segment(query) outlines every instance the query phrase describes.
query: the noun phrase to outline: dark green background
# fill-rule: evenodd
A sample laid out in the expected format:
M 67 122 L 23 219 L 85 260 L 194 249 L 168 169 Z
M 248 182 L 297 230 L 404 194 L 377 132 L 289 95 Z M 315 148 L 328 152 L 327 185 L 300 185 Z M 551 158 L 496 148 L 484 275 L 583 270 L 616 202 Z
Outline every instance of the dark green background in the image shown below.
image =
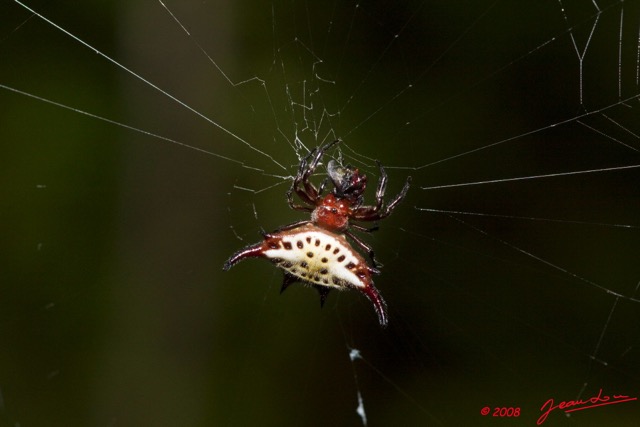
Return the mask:
M 608 294 L 606 290 L 640 298 L 638 170 L 431 190 L 420 187 L 638 164 L 640 141 L 598 113 L 578 119 L 606 137 L 578 123 L 577 116 L 611 106 L 603 113 L 638 135 L 638 98 L 618 106 L 618 71 L 622 72 L 622 99 L 639 94 L 635 79 L 639 2 L 625 1 L 622 68 L 618 68 L 620 3 L 607 1 L 585 58 L 584 105 L 579 104 L 578 61 L 567 30 L 571 26 L 582 49 L 596 15 L 591 2 L 566 2 L 569 23 L 563 20 L 559 2 L 364 2 L 358 9 L 351 2 L 184 2 L 167 4 L 193 35 L 189 40 L 156 1 L 28 2 L 37 11 L 185 102 L 251 144 L 251 148 L 171 100 L 10 1 L 0 2 L 0 84 L 224 156 L 232 161 L 180 146 L 3 89 L 0 94 L 0 425 L 43 426 L 240 425 L 362 425 L 355 410 L 360 390 L 370 425 L 533 425 L 546 399 L 566 400 L 603 393 L 640 396 L 639 303 Z M 279 297 L 281 273 L 265 262 L 249 261 L 223 274 L 222 263 L 233 251 L 260 238 L 258 233 L 304 217 L 286 207 L 287 176 L 295 173 L 298 160 L 291 146 L 296 128 L 308 147 L 337 136 L 345 140 L 344 156 L 376 179 L 375 158 L 389 166 L 389 193 L 397 192 L 408 173 L 414 177 L 409 197 L 373 236 L 367 236 L 385 267 L 375 282 L 389 304 L 391 327 L 381 331 L 367 301 L 355 292 L 333 293 L 321 311 L 314 291 L 296 285 Z M 629 403 L 577 412 L 568 419 L 556 410 L 544 425 L 635 425 L 640 417 L 639 403 Z M 303 79 L 315 108 L 307 117 L 319 121 L 323 106 L 341 115 L 326 119 L 317 140 L 306 130 L 300 108 L 292 113 L 285 87 L 300 102 Z M 582 221 L 587 224 L 429 213 L 420 208 Z M 234 87 L 201 55 L 196 39 L 233 81 L 263 78 L 270 98 L 257 80 Z M 481 417 L 483 407 L 521 407 L 519 419 Z M 502 144 L 443 162 L 437 161 L 505 140 Z M 349 361 L 349 347 L 359 348 L 365 360 Z M 631 228 L 599 226 L 594 223 L 631 224 Z M 516 246 L 567 272 L 516 250 Z M 336 82 L 319 84 L 314 74 Z

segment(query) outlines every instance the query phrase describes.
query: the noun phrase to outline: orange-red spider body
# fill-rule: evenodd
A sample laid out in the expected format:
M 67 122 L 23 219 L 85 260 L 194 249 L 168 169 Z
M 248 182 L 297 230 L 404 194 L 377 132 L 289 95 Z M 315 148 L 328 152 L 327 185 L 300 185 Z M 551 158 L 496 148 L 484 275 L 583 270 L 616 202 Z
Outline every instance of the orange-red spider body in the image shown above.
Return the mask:
M 301 282 L 317 289 L 323 305 L 330 290 L 356 289 L 365 295 L 372 303 L 382 326 L 386 326 L 388 321 L 385 302 L 373 284 L 372 275 L 379 273 L 372 249 L 349 230 L 353 228 L 362 231 L 374 231 L 349 221 L 376 221 L 387 217 L 406 195 L 410 181 L 409 177 L 400 193 L 386 205 L 383 199 L 386 187 L 387 175 L 379 162 L 380 176 L 376 192 L 376 205 L 363 206 L 363 196 L 366 186 L 367 178 L 356 168 L 341 165 L 333 160 L 327 163 L 328 178 L 318 189 L 309 180 L 325 151 L 341 141 L 337 140 L 313 150 L 302 160 L 297 174 L 287 195 L 288 204 L 292 209 L 311 212 L 311 220 L 297 222 L 281 228 L 272 233 L 265 233 L 263 241 L 246 247 L 232 255 L 224 264 L 224 270 L 228 270 L 238 262 L 251 257 L 267 258 L 285 272 L 282 292 L 293 282 Z M 363 256 L 353 249 L 347 238 L 354 242 L 368 254 L 374 266 L 369 266 Z M 333 191 L 323 197 L 322 192 L 329 179 L 333 185 Z M 294 191 L 305 204 L 299 205 L 294 203 L 293 198 Z

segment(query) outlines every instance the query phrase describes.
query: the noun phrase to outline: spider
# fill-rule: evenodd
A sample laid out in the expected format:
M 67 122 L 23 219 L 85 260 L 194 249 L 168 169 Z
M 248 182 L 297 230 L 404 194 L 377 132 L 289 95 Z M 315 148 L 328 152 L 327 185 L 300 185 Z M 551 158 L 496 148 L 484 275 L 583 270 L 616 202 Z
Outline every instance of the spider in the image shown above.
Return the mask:
M 289 207 L 295 210 L 311 212 L 311 219 L 296 222 L 279 228 L 271 233 L 263 233 L 264 240 L 244 248 L 232 255 L 225 263 L 223 269 L 228 270 L 238 262 L 251 257 L 265 257 L 285 271 L 281 292 L 296 281 L 313 287 L 320 293 L 320 301 L 322 307 L 330 290 L 356 289 L 361 292 L 372 302 L 380 323 L 384 327 L 388 322 L 385 302 L 373 284 L 372 275 L 381 273 L 372 248 L 352 233 L 352 229 L 367 232 L 377 231 L 377 226 L 367 228 L 349 221 L 367 222 L 380 220 L 389 216 L 406 195 L 412 178 L 408 177 L 402 190 L 389 202 L 385 204 L 384 197 L 388 177 L 380 162 L 376 162 L 380 171 L 380 176 L 375 195 L 375 205 L 363 205 L 367 179 L 357 168 L 342 165 L 334 160 L 330 160 L 327 165 L 327 177 L 317 189 L 309 180 L 326 151 L 340 143 L 340 138 L 313 150 L 302 160 L 290 189 L 286 194 Z M 347 238 L 351 240 L 370 257 L 371 267 L 361 254 L 353 249 Z M 325 196 L 321 195 L 330 180 L 333 190 Z M 296 204 L 293 199 L 294 192 L 304 204 Z

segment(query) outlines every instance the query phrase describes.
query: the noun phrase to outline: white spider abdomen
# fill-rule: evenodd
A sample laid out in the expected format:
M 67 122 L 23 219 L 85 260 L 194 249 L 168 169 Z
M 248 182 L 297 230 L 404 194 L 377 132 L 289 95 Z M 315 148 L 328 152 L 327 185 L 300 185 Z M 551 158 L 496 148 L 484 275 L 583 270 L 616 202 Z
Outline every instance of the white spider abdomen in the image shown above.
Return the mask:
M 266 234 L 262 242 L 249 246 L 232 255 L 223 266 L 227 270 L 244 259 L 252 257 L 265 257 L 285 271 L 285 280 L 283 284 L 283 290 L 292 282 L 299 281 L 315 287 L 319 291 L 322 304 L 331 289 L 356 289 L 365 295 L 373 304 L 380 322 L 384 327 L 387 323 L 386 304 L 375 287 L 371 278 L 372 274 L 379 272 L 375 269 L 369 266 L 362 256 L 354 250 L 344 236 L 323 229 L 310 223 L 292 229 Z
M 335 234 L 317 230 L 299 231 L 291 233 L 270 235 L 279 240 L 277 248 L 268 248 L 263 254 L 284 270 L 303 281 L 323 286 L 340 289 L 348 288 L 365 288 L 370 281 L 368 275 L 362 271 L 368 268 L 361 256 L 353 251 L 344 237 Z

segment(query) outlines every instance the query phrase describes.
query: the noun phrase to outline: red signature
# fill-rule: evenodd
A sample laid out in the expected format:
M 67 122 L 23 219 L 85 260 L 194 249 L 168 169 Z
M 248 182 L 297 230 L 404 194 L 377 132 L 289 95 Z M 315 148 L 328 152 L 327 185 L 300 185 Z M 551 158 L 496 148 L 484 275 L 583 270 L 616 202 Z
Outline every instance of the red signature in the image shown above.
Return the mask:
M 602 389 L 600 389 L 597 395 L 587 399 L 563 401 L 556 405 L 554 405 L 554 400 L 552 399 L 547 400 L 542 406 L 540 410 L 544 411 L 537 421 L 537 425 L 540 425 L 545 422 L 549 414 L 556 409 L 564 409 L 566 413 L 607 405 L 632 401 L 637 400 L 637 397 L 630 397 L 625 395 L 615 394 L 612 396 L 602 395 Z

